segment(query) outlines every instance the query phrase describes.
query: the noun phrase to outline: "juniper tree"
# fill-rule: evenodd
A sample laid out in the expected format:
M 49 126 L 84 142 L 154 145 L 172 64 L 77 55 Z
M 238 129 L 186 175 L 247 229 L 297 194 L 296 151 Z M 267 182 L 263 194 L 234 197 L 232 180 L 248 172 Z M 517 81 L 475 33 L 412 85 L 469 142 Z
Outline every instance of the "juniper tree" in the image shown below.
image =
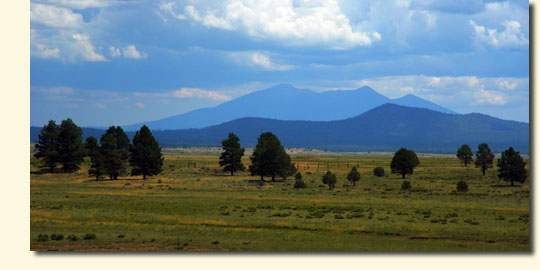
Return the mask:
M 473 154 L 471 149 L 467 144 L 463 144 L 460 148 L 458 148 L 456 155 L 464 164 L 466 166 L 473 161 Z
M 353 166 L 347 176 L 347 179 L 354 184 L 352 185 L 355 186 L 355 183 L 360 180 L 360 176 L 361 177 L 358 171 L 357 170 L 356 166 Z
M 245 149 L 240 146 L 239 139 L 234 133 L 229 133 L 228 138 L 222 141 L 222 146 L 224 151 L 221 154 L 219 164 L 220 166 L 224 167 L 223 170 L 225 172 L 230 172 L 232 177 L 236 171 L 242 171 L 246 168 L 242 162 L 242 158 Z
M 327 185 L 329 186 L 329 190 L 331 190 L 334 188 L 337 181 L 336 179 L 336 175 L 329 171 L 327 171 L 327 173 L 322 176 L 322 182 Z
M 419 165 L 419 161 L 415 152 L 404 148 L 400 148 L 394 155 L 391 162 L 391 172 L 401 174 L 404 180 L 406 174 L 413 174 L 414 168 Z
M 485 173 L 488 168 L 492 168 L 494 156 L 489 147 L 486 143 L 483 143 L 478 146 L 478 150 L 476 154 L 476 158 L 475 165 L 478 169 L 479 166 L 482 170 L 483 175 L 485 176 Z
M 130 148 L 130 164 L 132 167 L 131 175 L 142 175 L 145 180 L 147 176 L 156 175 L 161 173 L 164 159 L 162 156 L 161 149 L 152 134 L 149 128 L 145 125 L 143 125 L 140 130 L 136 132 L 133 138 L 131 147 Z
M 52 174 L 56 165 L 60 160 L 60 156 L 58 150 L 58 138 L 59 128 L 55 121 L 51 120 L 42 128 L 38 136 L 39 140 L 35 147 L 37 151 L 33 156 L 37 158 L 41 158 L 43 166 L 48 168 Z

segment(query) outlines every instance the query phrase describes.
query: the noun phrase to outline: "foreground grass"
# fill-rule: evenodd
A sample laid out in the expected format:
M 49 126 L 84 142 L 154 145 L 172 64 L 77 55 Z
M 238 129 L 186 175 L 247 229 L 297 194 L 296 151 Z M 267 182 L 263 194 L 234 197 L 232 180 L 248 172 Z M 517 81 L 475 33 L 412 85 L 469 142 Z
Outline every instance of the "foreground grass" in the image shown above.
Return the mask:
M 163 173 L 148 180 L 142 180 L 138 177 L 125 177 L 116 181 L 95 181 L 87 176 L 88 162 L 84 163 L 81 171 L 73 174 L 41 173 L 33 160 L 31 165 L 31 229 L 30 238 L 32 250 L 109 250 L 113 251 L 136 250 L 203 251 L 208 250 L 229 251 L 529 251 L 529 188 L 527 184 L 511 187 L 497 180 L 495 169 L 488 170 L 488 175 L 483 178 L 480 170 L 462 165 L 454 158 L 420 158 L 421 164 L 409 178 L 413 187 L 412 191 L 401 191 L 401 176 L 374 177 L 372 171 L 375 166 L 383 166 L 388 175 L 390 157 L 293 157 L 304 177 L 307 189 L 293 189 L 293 180 L 277 182 L 261 182 L 245 173 L 232 177 L 221 173 L 217 165 L 218 155 L 167 155 Z M 319 180 L 329 167 L 339 178 L 335 190 L 330 190 Z M 350 166 L 359 164 L 362 179 L 352 187 L 345 179 Z M 456 183 L 465 179 L 469 185 L 469 193 L 455 193 Z M 38 241 L 39 234 L 62 234 L 63 240 Z M 83 239 L 86 233 L 95 233 L 96 239 Z M 78 235 L 78 241 L 67 240 L 68 235 Z M 197 163 L 195 168 L 188 168 L 188 163 Z

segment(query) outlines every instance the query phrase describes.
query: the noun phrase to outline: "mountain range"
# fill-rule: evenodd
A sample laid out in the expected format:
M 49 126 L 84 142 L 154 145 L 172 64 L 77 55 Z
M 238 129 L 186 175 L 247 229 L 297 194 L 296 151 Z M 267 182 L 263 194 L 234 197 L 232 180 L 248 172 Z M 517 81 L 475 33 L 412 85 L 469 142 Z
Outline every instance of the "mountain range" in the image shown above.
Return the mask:
M 456 114 L 453 111 L 413 95 L 409 95 L 396 99 L 391 99 L 384 96 L 367 86 L 362 87 L 355 90 L 337 90 L 320 92 L 304 89 L 300 89 L 288 84 L 282 84 L 267 89 L 250 93 L 212 108 L 204 108 L 154 121 L 146 122 L 123 126 L 124 130 L 131 131 L 138 130 L 144 124 L 153 130 L 170 130 L 208 127 L 244 117 L 258 117 L 271 119 L 288 120 L 327 121 L 340 120 L 356 116 L 381 105 L 388 103 L 413 107 L 425 108 L 449 114 Z
M 468 144 L 474 151 L 479 143 L 486 142 L 495 153 L 511 147 L 522 153 L 529 153 L 529 123 L 504 120 L 477 113 L 465 114 L 444 113 L 430 109 L 404 106 L 386 103 L 356 116 L 341 120 L 321 121 L 279 120 L 255 117 L 241 118 L 205 128 L 174 130 L 153 130 L 154 136 L 162 146 L 220 146 L 222 140 L 226 138 L 229 132 L 234 132 L 240 139 L 240 143 L 245 147 L 254 147 L 261 132 L 272 131 L 280 140 L 285 147 L 294 147 L 313 148 L 331 151 L 395 151 L 401 147 L 406 147 L 415 151 L 428 152 L 455 153 L 456 149 L 463 144 Z M 84 136 L 100 137 L 104 130 L 83 128 Z M 31 139 L 35 142 L 41 128 L 31 127 Z M 134 132 L 127 132 L 128 136 L 132 137 Z

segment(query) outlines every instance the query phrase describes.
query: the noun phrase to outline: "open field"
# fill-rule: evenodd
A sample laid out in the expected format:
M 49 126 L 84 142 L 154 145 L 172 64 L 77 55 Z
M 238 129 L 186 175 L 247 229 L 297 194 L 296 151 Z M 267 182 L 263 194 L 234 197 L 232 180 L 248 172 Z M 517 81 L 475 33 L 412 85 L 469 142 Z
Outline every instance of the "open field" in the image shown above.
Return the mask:
M 473 251 L 530 251 L 529 200 L 529 182 L 512 187 L 497 179 L 496 167 L 488 170 L 486 177 L 473 166 L 464 167 L 456 158 L 426 157 L 419 155 L 420 163 L 412 176 L 407 176 L 413 187 L 411 191 L 401 191 L 401 175 L 389 175 L 391 157 L 292 156 L 292 160 L 297 163 L 307 185 L 307 189 L 293 189 L 294 180 L 262 183 L 245 171 L 234 177 L 221 173 L 217 164 L 218 155 L 179 154 L 172 151 L 166 151 L 163 173 L 143 181 L 140 177 L 123 177 L 116 181 L 95 181 L 86 174 L 89 164 L 86 160 L 81 171 L 72 174 L 46 173 L 37 168 L 35 158 L 31 162 L 31 230 L 30 234 L 31 250 L 122 251 L 147 250 L 190 251 Z M 321 184 L 321 176 L 328 168 L 338 176 L 335 191 Z M 362 179 L 353 187 L 345 178 L 350 167 L 358 164 Z M 458 180 L 466 180 L 470 190 L 465 193 L 455 192 Z M 372 171 L 375 166 L 385 167 L 386 177 L 374 177 Z M 64 240 L 50 240 L 52 234 L 63 234 Z M 38 241 L 38 234 L 48 234 L 48 241 Z M 85 234 L 95 234 L 95 239 L 83 239 Z M 77 235 L 78 241 L 67 240 L 68 235 Z

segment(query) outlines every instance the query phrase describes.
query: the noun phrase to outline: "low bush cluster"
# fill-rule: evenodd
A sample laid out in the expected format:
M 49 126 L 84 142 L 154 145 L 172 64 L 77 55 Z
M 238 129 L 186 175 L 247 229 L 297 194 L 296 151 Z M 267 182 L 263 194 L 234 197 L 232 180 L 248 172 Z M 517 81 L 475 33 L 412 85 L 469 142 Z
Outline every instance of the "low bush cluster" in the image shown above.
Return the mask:
M 385 175 L 384 168 L 382 167 L 377 167 L 375 168 L 374 168 L 373 172 L 375 176 L 379 177 L 383 177 Z
M 460 192 L 464 192 L 468 191 L 468 185 L 464 180 L 460 180 L 457 184 L 456 189 Z

